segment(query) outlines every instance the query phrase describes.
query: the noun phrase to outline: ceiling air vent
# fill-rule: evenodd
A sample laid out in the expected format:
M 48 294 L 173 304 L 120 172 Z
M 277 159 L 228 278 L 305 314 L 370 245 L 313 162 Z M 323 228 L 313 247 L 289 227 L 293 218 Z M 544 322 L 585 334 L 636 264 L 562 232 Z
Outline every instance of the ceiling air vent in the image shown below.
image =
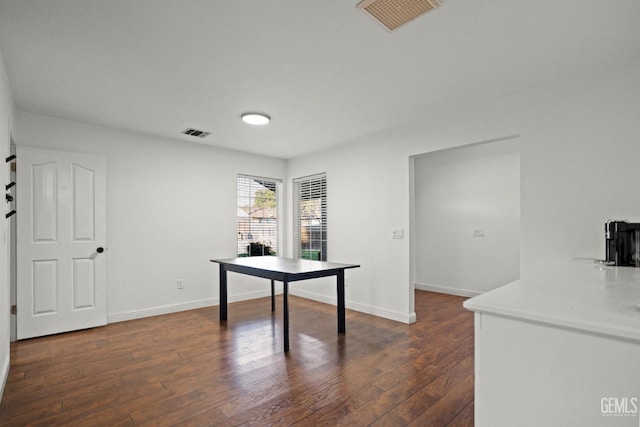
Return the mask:
M 201 138 L 204 138 L 210 134 L 210 132 L 208 132 L 191 128 L 187 128 L 181 133 L 183 134 Z
M 392 31 L 426 13 L 442 5 L 439 0 L 363 0 L 355 6 L 364 11 L 384 26 L 390 31 Z

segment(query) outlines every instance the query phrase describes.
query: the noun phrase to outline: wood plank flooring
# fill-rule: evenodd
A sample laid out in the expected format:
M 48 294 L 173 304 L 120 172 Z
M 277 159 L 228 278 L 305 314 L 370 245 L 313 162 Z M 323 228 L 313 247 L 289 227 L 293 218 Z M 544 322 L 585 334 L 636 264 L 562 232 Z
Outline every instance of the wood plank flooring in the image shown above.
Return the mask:
M 409 325 L 347 310 L 347 335 L 337 335 L 335 306 L 290 296 L 290 352 L 283 354 L 281 298 L 273 315 L 268 298 L 229 304 L 229 319 L 225 325 L 218 322 L 218 307 L 208 308 L 112 324 L 104 327 L 11 343 L 10 373 L 0 406 L 0 425 L 5 426 L 133 426 L 234 426 L 238 425 L 355 426 L 473 426 L 473 315 L 462 308 L 464 298 L 416 290 L 417 323 Z

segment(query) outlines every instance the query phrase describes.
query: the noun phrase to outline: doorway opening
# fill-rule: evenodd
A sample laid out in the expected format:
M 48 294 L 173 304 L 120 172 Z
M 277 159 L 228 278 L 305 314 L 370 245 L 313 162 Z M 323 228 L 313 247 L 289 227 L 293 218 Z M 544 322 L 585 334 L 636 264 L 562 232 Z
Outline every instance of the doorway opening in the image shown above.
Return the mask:
M 418 155 L 410 157 L 411 183 L 411 279 L 417 289 L 465 296 L 474 296 L 519 279 L 520 270 L 520 137 L 516 135 Z

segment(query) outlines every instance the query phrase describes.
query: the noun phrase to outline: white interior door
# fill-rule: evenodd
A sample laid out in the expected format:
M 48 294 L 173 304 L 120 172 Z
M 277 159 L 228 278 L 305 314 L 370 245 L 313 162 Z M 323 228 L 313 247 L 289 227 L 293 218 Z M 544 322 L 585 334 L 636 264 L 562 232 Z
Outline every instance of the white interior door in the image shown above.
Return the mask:
M 17 217 L 17 338 L 21 339 L 105 325 L 107 318 L 106 269 L 106 252 L 100 249 L 106 247 L 106 158 L 89 155 L 18 146 L 16 187 Z

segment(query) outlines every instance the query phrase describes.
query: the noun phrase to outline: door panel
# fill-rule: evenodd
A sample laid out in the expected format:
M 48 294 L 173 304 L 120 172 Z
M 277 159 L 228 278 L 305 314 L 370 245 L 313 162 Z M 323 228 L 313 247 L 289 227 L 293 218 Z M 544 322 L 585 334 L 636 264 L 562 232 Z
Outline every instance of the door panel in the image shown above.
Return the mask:
M 21 339 L 98 326 L 106 324 L 106 252 L 98 253 L 95 248 L 106 245 L 106 161 L 103 157 L 26 147 L 17 147 L 18 164 L 17 171 L 17 301 L 18 305 L 17 328 L 17 338 Z
M 57 275 L 57 260 L 34 260 L 32 263 L 33 270 L 32 281 L 33 305 L 33 315 L 39 315 L 58 312 L 57 305 L 58 286 Z
M 95 212 L 95 193 L 94 172 L 74 163 L 73 168 L 73 235 L 74 241 L 93 241 L 95 234 L 94 224 Z
M 74 309 L 82 309 L 93 308 L 95 305 L 94 295 L 95 297 L 95 285 L 94 260 L 89 258 L 87 259 L 73 259 L 73 291 Z
M 57 240 L 57 167 L 55 163 L 33 165 L 32 169 L 33 173 L 32 192 L 33 202 L 31 206 L 33 221 L 33 242 L 53 242 Z

